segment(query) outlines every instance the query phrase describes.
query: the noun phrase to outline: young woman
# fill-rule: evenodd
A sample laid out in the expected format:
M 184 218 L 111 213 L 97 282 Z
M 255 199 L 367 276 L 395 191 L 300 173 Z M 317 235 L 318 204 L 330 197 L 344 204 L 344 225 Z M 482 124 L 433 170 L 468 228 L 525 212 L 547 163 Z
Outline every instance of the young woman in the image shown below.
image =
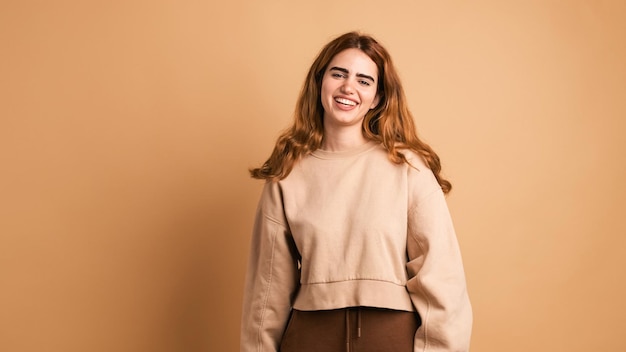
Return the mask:
M 444 196 L 452 185 L 440 175 L 440 160 L 434 151 L 417 136 L 398 75 L 386 50 L 372 37 L 351 32 L 334 39 L 323 48 L 311 67 L 297 102 L 294 124 L 280 136 L 270 157 L 261 167 L 251 170 L 252 177 L 267 180 L 259 203 L 253 232 L 244 297 L 241 337 L 241 352 L 377 351 L 396 352 L 429 351 L 468 351 L 471 331 L 472 315 L 459 248 Z

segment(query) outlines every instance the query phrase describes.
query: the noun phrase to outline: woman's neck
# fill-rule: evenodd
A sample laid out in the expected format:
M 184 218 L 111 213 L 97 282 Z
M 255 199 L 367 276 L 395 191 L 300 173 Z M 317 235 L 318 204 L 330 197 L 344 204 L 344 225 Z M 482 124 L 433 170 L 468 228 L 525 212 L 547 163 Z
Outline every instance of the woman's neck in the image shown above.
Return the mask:
M 325 129 L 321 147 L 322 150 L 336 152 L 351 149 L 363 145 L 369 141 L 364 136 L 359 125 L 357 130 L 353 128 L 331 129 Z

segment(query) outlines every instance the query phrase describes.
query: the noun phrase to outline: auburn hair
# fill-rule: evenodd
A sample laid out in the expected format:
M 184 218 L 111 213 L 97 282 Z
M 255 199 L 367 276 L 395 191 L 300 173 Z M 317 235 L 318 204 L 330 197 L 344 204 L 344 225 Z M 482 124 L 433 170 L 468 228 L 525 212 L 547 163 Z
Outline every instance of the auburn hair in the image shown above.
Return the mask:
M 321 51 L 310 68 L 296 104 L 293 124 L 279 136 L 271 155 L 260 168 L 251 168 L 250 173 L 253 178 L 277 181 L 286 177 L 300 158 L 320 148 L 323 138 L 323 120 L 324 110 L 320 98 L 322 79 L 328 65 L 335 55 L 347 49 L 354 48 L 361 50 L 376 64 L 379 76 L 377 90 L 379 101 L 376 107 L 368 111 L 363 119 L 362 130 L 367 139 L 379 142 L 387 151 L 390 160 L 396 164 L 409 163 L 401 150 L 406 149 L 413 151 L 422 157 L 434 174 L 444 193 L 451 191 L 451 183 L 441 176 L 441 163 L 439 157 L 430 146 L 418 138 L 412 115 L 409 110 L 399 76 L 386 49 L 376 41 L 373 37 L 355 32 L 349 32 L 338 37 L 327 44 Z

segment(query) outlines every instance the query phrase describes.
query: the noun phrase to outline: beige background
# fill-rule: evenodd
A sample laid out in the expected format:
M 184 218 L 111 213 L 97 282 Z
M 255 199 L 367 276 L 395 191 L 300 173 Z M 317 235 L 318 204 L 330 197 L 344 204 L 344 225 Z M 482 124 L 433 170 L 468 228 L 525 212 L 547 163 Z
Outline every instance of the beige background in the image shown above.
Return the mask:
M 626 351 L 626 302 L 626 184 L 626 3 L 622 1 L 498 1 L 237 1 L 41 1 L 4 0 L 0 10 L 0 351 L 17 351 L 237 351 L 241 295 L 252 217 L 262 182 L 248 179 L 246 168 L 260 164 L 268 156 L 278 132 L 287 125 L 305 73 L 322 44 L 339 34 L 356 28 L 373 34 L 389 49 L 396 62 L 422 136 L 436 148 L 455 187 L 448 199 L 463 252 L 475 317 L 472 351 Z

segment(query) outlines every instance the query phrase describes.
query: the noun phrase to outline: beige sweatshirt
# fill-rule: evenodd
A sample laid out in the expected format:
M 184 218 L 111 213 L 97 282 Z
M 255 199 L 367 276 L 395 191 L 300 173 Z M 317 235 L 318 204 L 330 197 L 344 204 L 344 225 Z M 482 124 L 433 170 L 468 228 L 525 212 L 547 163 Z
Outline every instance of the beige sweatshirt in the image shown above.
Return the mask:
M 261 195 L 253 231 L 244 296 L 241 337 L 241 352 L 260 352 L 277 351 L 292 308 L 300 310 L 325 310 L 356 306 L 366 306 L 418 312 L 423 322 L 415 337 L 414 351 L 468 351 L 472 322 L 472 312 L 467 292 L 460 251 L 443 193 L 433 174 L 420 157 L 411 152 L 404 152 L 412 165 L 392 163 L 388 158 L 386 150 L 373 141 L 362 146 L 343 152 L 316 151 L 298 162 L 286 178 L 278 182 L 267 182 Z

